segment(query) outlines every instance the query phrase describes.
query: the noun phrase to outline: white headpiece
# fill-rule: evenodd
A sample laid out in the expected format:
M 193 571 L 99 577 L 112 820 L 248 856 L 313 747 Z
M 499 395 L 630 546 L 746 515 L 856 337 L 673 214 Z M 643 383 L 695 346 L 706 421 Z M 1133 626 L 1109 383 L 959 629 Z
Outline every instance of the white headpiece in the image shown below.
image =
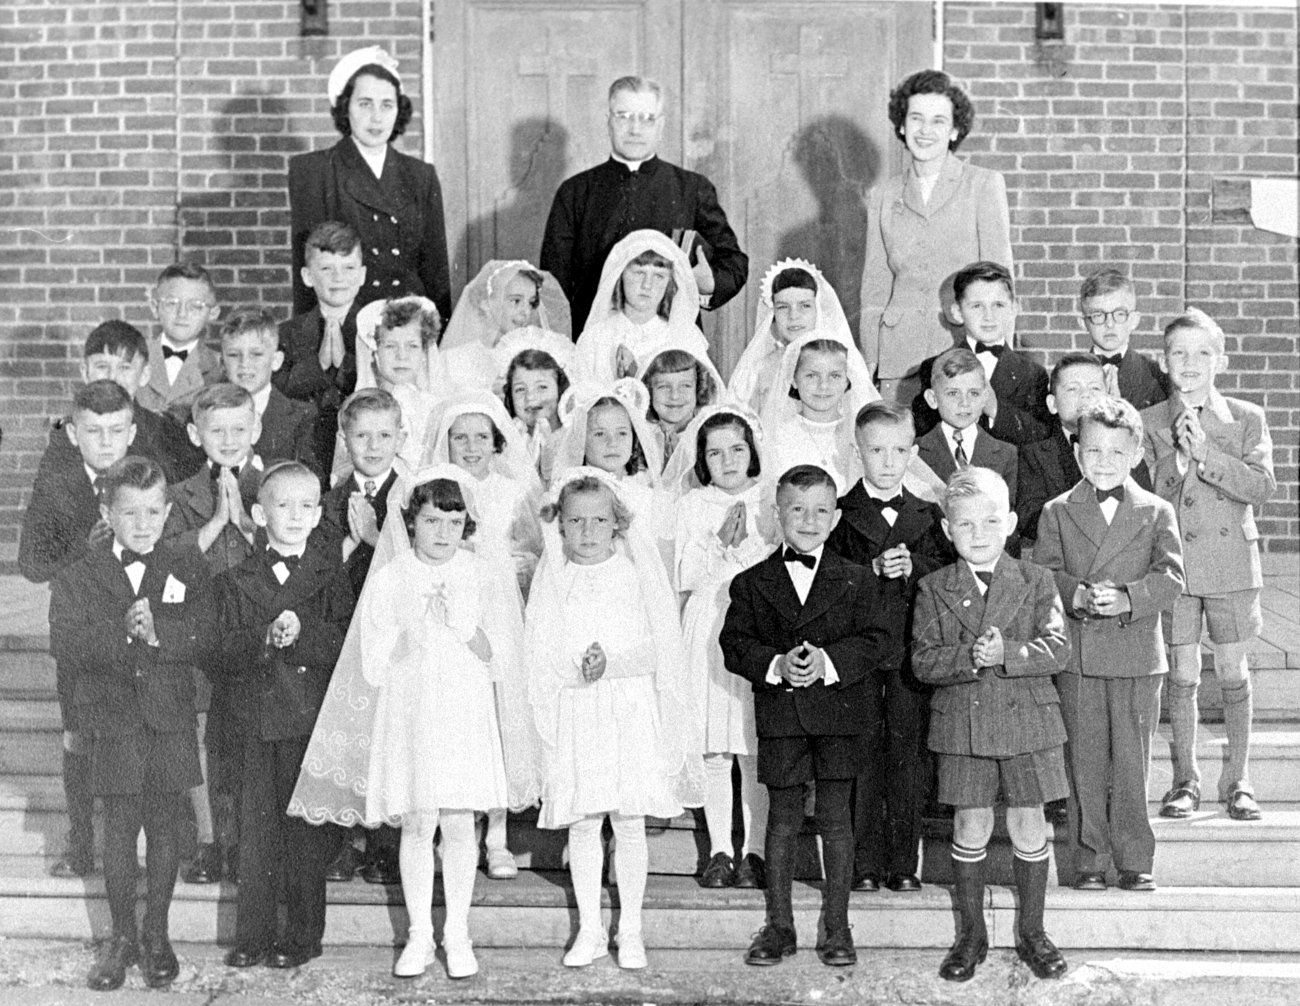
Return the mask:
M 386 306 L 391 303 L 417 301 L 425 311 L 431 311 L 440 317 L 436 306 L 430 299 L 417 295 L 410 295 L 390 300 L 375 300 L 358 310 L 356 320 L 357 389 L 377 386 L 377 379 L 373 367 L 373 363 L 377 345 L 376 334 Z M 426 351 L 427 367 L 419 376 L 418 384 L 421 389 L 439 397 L 445 394 L 446 378 L 438 346 L 431 342 Z
M 671 326 L 684 325 L 694 326 L 700 310 L 698 289 L 688 257 L 673 240 L 661 232 L 649 228 L 631 232 L 614 245 L 605 261 L 592 307 L 587 319 L 585 331 L 614 314 L 613 297 L 615 288 L 629 264 L 645 251 L 655 251 L 671 264 L 676 291 L 669 313 L 668 321 Z
M 487 263 L 463 289 L 440 343 L 440 349 L 446 351 L 468 343 L 477 342 L 490 349 L 503 337 L 503 328 L 506 324 L 504 298 L 506 288 L 512 279 L 524 270 L 541 276 L 542 282 L 539 292 L 538 321 L 540 327 L 569 337 L 571 324 L 568 300 L 554 277 L 523 260 L 492 260 Z
M 502 450 L 493 456 L 490 467 L 513 480 L 521 481 L 530 492 L 540 492 L 541 486 L 528 452 L 524 436 L 505 410 L 499 399 L 486 391 L 472 391 L 455 396 L 440 404 L 431 415 L 427 428 L 428 432 L 424 446 L 423 457 L 426 464 L 455 467 L 457 471 L 464 471 L 450 462 L 449 439 L 450 429 L 457 418 L 470 414 L 479 414 L 487 417 L 506 440 Z
M 400 88 L 401 80 L 399 69 L 399 62 L 380 46 L 371 46 L 351 51 L 340 58 L 329 75 L 327 85 L 327 93 L 331 107 L 335 106 L 340 96 L 353 76 L 364 66 L 376 65 L 390 72 L 397 80 Z
M 622 404 L 629 415 L 634 433 L 643 450 L 648 468 L 646 474 L 652 487 L 658 484 L 663 462 L 653 428 L 646 419 L 650 395 L 642 382 L 634 378 L 622 378 L 609 385 L 583 384 L 572 386 L 560 400 L 559 415 L 562 425 L 555 451 L 554 470 L 558 472 L 584 465 L 588 414 L 595 403 L 607 397 L 614 398 Z
M 695 472 L 699 431 L 707 420 L 717 415 L 733 415 L 748 425 L 752 433 L 761 464 L 762 459 L 763 429 L 760 418 L 746 406 L 724 401 L 705 406 L 699 411 L 679 437 L 677 450 L 666 465 L 663 478 L 663 487 L 675 497 L 680 497 L 689 491 L 701 487 Z

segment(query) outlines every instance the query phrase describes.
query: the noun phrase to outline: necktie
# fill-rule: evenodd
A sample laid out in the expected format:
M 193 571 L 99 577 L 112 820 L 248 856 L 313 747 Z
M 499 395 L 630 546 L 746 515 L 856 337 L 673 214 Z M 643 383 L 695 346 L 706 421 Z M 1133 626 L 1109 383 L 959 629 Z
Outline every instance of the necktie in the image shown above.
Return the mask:
M 976 354 L 986 353 L 992 355 L 999 360 L 1006 350 L 1005 344 L 991 344 L 977 343 L 975 350 Z
M 122 548 L 121 561 L 124 568 L 135 563 L 146 563 L 146 556 L 126 548 Z
M 962 470 L 969 465 L 969 459 L 967 454 L 963 445 L 963 435 L 961 430 L 955 430 L 953 434 L 953 439 L 955 446 L 954 455 L 957 467 Z
M 783 561 L 786 563 L 798 563 L 803 565 L 810 570 L 815 569 L 816 563 L 816 558 L 810 554 L 802 553 L 788 547 L 783 551 Z
M 343 366 L 345 352 L 340 320 L 326 317 L 324 324 L 324 332 L 318 352 L 318 360 L 322 371 L 327 371 L 333 367 L 338 368 Z
M 161 348 L 164 360 L 166 360 L 174 357 L 180 359 L 183 363 L 189 355 L 189 350 L 182 350 L 174 349 L 164 343 Z
M 901 510 L 904 497 L 900 494 L 889 499 L 882 499 L 872 496 L 867 497 L 871 504 L 878 511 L 882 511 L 886 508 L 891 508 L 897 511 Z
M 1125 491 L 1122 484 L 1107 490 L 1103 490 L 1099 488 L 1095 489 L 1096 499 L 1099 504 L 1110 498 L 1123 502 L 1125 495 Z
M 975 571 L 975 575 L 980 581 L 986 589 L 990 586 L 993 574 L 992 571 L 980 570 L 982 571 Z
M 376 491 L 376 484 L 374 480 L 366 480 L 363 486 L 364 494 L 366 499 L 371 500 L 374 498 Z

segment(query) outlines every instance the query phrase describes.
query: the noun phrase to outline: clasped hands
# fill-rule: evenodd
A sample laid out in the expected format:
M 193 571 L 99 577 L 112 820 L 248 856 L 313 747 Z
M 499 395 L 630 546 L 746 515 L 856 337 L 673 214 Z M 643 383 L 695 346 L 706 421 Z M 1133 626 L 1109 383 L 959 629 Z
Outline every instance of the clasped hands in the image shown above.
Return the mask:
M 285 648 L 293 644 L 297 639 L 301 631 L 301 623 L 296 613 L 290 610 L 285 610 L 269 625 L 267 636 L 267 642 L 277 648 Z
M 1005 647 L 1003 638 L 999 629 L 995 626 L 991 626 L 974 641 L 971 650 L 971 655 L 974 666 L 974 673 L 978 674 L 980 670 L 1004 664 L 1005 660 Z
M 593 642 L 583 653 L 580 662 L 580 671 L 585 682 L 589 684 L 598 681 L 606 671 L 607 665 L 607 658 L 598 642 Z
M 739 500 L 728 508 L 725 518 L 717 533 L 717 537 L 724 547 L 737 547 L 748 538 L 747 523 L 747 509 L 744 500 Z
M 158 646 L 159 642 L 156 632 L 153 616 L 148 598 L 139 598 L 127 610 L 125 617 L 127 633 L 130 638 L 139 640 L 151 646 Z
M 826 658 L 824 650 L 814 646 L 806 640 L 779 658 L 778 669 L 782 678 L 794 687 L 807 687 L 824 678 L 826 673 Z
M 1126 589 L 1115 585 L 1110 579 L 1093 584 L 1080 583 L 1076 590 L 1073 602 L 1075 608 L 1095 616 L 1112 617 L 1131 612 L 1131 601 Z
M 1174 439 L 1179 450 L 1198 463 L 1205 462 L 1207 455 L 1207 438 L 1198 414 L 1194 409 L 1184 408 L 1175 419 L 1173 426 Z
M 872 561 L 873 572 L 879 577 L 890 579 L 901 577 L 911 577 L 913 567 L 909 549 L 905 543 L 901 543 L 884 551 Z

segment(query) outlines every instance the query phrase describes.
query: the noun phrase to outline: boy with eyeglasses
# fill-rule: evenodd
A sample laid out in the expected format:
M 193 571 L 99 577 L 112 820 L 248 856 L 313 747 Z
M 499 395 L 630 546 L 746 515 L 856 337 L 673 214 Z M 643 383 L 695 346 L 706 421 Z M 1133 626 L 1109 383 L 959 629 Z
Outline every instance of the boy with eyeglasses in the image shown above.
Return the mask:
M 1143 317 L 1136 307 L 1136 294 L 1131 280 L 1117 269 L 1107 267 L 1094 272 L 1085 279 L 1080 290 L 1080 309 L 1082 321 L 1091 341 L 1091 351 L 1103 364 L 1106 394 L 1127 400 L 1140 411 L 1165 401 L 1169 396 L 1169 380 L 1156 361 L 1131 348 L 1130 339 Z
M 220 313 L 215 286 L 207 270 L 194 263 L 175 263 L 162 270 L 150 297 L 150 305 L 162 331 L 149 339 L 149 380 L 137 390 L 136 401 L 145 409 L 170 416 L 183 427 L 188 422 L 190 408 L 203 388 L 224 379 L 219 353 L 201 341 L 208 325 L 216 321 Z

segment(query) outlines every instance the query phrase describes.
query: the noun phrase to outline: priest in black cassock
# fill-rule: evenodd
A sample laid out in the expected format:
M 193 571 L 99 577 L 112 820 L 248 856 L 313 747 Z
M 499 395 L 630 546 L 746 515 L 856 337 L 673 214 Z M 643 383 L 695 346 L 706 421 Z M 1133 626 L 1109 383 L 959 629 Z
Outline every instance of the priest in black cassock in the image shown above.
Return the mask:
M 653 81 L 634 76 L 619 78 L 610 87 L 608 126 L 612 150 L 608 161 L 565 180 L 559 187 L 548 218 L 540 258 L 540 267 L 555 277 L 570 300 L 575 340 L 585 326 L 606 257 L 613 246 L 631 231 L 647 228 L 658 230 L 680 242 L 682 233 L 694 231 L 694 243 L 688 250 L 704 309 L 716 309 L 733 297 L 745 283 L 749 264 L 720 205 L 713 184 L 705 177 L 659 159 L 656 154 L 665 126 L 660 85 Z

